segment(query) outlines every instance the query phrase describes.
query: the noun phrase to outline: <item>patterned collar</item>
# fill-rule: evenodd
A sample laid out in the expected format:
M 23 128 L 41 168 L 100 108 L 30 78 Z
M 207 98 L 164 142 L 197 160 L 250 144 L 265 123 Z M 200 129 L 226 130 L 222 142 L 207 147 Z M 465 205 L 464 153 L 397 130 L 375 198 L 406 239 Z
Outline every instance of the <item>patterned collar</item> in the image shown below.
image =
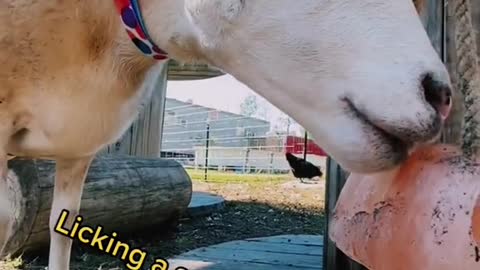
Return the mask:
M 120 15 L 125 28 L 128 35 L 137 48 L 146 55 L 158 60 L 164 60 L 168 59 L 168 54 L 164 51 L 159 48 L 153 41 L 148 34 L 144 21 L 142 17 L 138 0 L 114 0 L 115 4 Z

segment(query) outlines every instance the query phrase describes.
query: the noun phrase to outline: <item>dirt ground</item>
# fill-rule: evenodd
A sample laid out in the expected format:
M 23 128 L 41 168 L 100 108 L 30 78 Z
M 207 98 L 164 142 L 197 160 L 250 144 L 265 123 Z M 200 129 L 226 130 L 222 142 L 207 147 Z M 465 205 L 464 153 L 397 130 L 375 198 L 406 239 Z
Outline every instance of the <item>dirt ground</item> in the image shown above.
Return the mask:
M 194 191 L 206 191 L 223 196 L 226 201 L 226 207 L 221 211 L 205 217 L 190 219 L 182 219 L 176 228 L 154 228 L 143 230 L 141 234 L 131 235 L 123 235 L 122 239 L 133 239 L 129 244 L 138 248 L 148 251 L 148 258 L 168 258 L 186 251 L 227 241 L 238 240 L 253 237 L 259 237 L 283 234 L 322 234 L 324 226 L 323 208 L 324 204 L 324 181 L 320 180 L 315 184 L 303 184 L 296 180 L 288 177 L 264 181 L 227 181 L 218 181 L 207 183 L 194 179 Z M 73 269 L 84 270 L 103 269 L 127 269 L 120 259 L 99 252 L 92 249 L 86 249 L 75 243 L 71 263 Z M 47 264 L 47 256 L 46 252 L 42 254 L 25 254 L 22 258 L 9 262 L 0 263 L 0 269 L 10 270 L 23 269 L 44 269 Z M 153 261 L 147 261 L 147 265 Z

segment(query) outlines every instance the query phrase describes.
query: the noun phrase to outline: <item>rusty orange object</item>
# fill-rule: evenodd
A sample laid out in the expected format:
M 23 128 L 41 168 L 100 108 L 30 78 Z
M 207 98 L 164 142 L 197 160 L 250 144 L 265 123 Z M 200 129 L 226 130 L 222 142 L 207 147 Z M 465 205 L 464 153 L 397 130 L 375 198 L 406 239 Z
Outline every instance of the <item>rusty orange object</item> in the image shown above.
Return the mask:
M 469 270 L 480 269 L 480 160 L 467 159 L 458 148 L 446 145 L 435 145 L 417 149 L 401 167 L 393 171 L 370 175 L 351 174 L 338 200 L 333 219 L 330 224 L 330 237 L 342 251 L 371 270 L 449 270 L 456 269 Z

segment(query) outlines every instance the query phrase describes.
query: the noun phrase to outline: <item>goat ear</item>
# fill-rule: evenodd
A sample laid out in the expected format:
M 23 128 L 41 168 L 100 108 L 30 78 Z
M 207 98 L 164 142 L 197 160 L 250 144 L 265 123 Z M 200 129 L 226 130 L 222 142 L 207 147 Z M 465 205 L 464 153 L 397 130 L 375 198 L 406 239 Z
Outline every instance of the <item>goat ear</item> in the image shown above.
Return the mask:
M 235 21 L 239 16 L 244 8 L 245 0 L 185 0 L 185 9 L 191 23 L 199 35 L 202 45 L 209 47 L 220 45 L 222 39 L 228 34 L 229 27 L 235 23 Z

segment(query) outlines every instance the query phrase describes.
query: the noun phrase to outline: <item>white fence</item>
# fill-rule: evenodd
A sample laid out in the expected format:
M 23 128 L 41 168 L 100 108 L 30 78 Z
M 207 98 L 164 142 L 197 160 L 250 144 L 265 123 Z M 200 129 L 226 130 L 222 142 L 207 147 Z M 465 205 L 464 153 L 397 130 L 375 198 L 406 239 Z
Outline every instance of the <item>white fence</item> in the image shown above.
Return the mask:
M 176 160 L 188 168 L 217 170 L 222 171 L 231 171 L 244 174 L 253 173 L 285 174 L 290 172 L 290 167 L 285 156 L 286 149 L 289 136 L 295 136 L 295 131 L 291 130 L 290 122 L 285 126 L 272 125 L 269 121 L 220 111 L 192 104 L 185 104 L 178 101 L 171 101 L 172 105 L 168 106 L 164 123 L 162 147 L 162 157 Z M 325 168 L 325 157 L 309 154 L 306 159 L 315 165 Z M 290 141 L 288 147 L 292 147 Z M 297 155 L 303 158 L 302 154 Z
M 196 168 L 204 168 L 208 164 L 208 169 L 216 169 L 222 171 L 228 170 L 247 173 L 257 172 L 270 173 L 287 173 L 290 169 L 289 165 L 285 157 L 285 153 L 278 151 L 258 150 L 245 147 L 234 148 L 230 147 L 208 147 L 208 160 L 206 157 L 207 152 L 205 147 L 195 147 L 195 156 L 194 161 L 186 164 Z M 325 168 L 325 157 L 314 155 L 307 155 L 307 160 L 318 166 Z

